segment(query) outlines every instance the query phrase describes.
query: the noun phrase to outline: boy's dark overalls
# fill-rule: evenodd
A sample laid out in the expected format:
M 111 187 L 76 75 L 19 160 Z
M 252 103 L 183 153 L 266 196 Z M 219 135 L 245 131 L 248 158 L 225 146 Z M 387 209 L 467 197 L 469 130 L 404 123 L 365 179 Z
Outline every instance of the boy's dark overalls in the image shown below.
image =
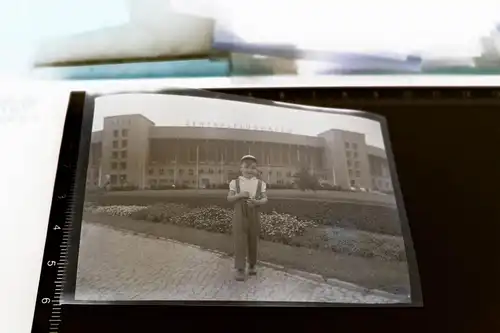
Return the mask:
M 238 270 L 245 270 L 245 260 L 248 255 L 248 263 L 251 267 L 256 265 L 257 259 L 257 246 L 260 230 L 260 219 L 258 207 L 249 207 L 245 200 L 240 200 L 235 203 L 233 221 L 233 234 L 235 245 L 235 268 Z M 262 182 L 260 179 L 258 182 L 255 199 L 260 199 L 262 195 Z M 236 194 L 240 193 L 240 182 L 238 177 L 235 181 L 236 189 Z

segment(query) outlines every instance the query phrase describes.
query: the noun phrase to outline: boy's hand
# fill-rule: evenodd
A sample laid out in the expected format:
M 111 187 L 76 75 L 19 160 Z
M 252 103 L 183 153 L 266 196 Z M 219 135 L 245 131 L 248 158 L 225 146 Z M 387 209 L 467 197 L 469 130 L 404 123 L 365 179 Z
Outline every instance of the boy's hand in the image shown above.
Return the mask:
M 249 192 L 247 191 L 242 191 L 244 192 L 240 192 L 239 197 L 242 198 L 249 198 L 250 196 Z
M 251 199 L 247 200 L 247 203 L 249 207 L 254 207 L 258 206 L 259 201 L 255 199 Z

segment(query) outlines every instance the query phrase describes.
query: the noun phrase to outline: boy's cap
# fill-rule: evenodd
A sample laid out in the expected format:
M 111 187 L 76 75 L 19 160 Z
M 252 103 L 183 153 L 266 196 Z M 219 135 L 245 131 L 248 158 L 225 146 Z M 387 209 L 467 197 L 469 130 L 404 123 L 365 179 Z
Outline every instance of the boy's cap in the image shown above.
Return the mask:
M 255 156 L 251 155 L 247 155 L 243 156 L 240 160 L 240 162 L 243 162 L 245 160 L 251 160 L 255 162 L 257 162 L 257 160 Z

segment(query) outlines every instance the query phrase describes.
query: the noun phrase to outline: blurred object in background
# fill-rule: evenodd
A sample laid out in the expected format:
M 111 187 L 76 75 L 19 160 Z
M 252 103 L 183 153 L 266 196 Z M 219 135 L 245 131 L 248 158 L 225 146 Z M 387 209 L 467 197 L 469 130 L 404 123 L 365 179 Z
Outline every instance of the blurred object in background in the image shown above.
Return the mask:
M 343 73 L 370 72 L 406 72 L 411 73 L 420 72 L 421 58 L 385 52 L 385 54 L 380 53 L 367 54 L 330 50 L 299 48 L 292 44 L 280 44 L 250 43 L 226 27 L 217 24 L 214 30 L 213 45 L 216 50 L 233 54 L 247 54 L 246 60 L 260 58 L 275 59 L 275 65 L 278 58 L 282 59 L 282 63 L 294 64 L 295 73 L 302 75 L 312 74 L 321 75 L 327 75 Z M 263 68 L 259 67 L 258 71 L 252 72 L 239 70 L 240 64 L 234 64 L 232 56 L 232 75 L 254 75 L 290 74 L 290 71 L 275 71 L 262 72 Z
M 299 75 L 325 75 L 348 74 L 411 74 L 420 73 L 422 61 L 419 57 L 411 56 L 404 57 L 387 55 L 377 55 L 349 54 L 337 54 L 333 60 L 329 61 L 298 60 L 297 64 Z
M 258 75 L 298 75 L 296 60 L 284 58 L 241 53 L 231 53 L 230 57 L 231 69 L 231 75 L 241 75 L 245 76 Z
M 487 70 L 491 70 L 496 69 L 498 72 L 500 69 L 500 25 L 497 25 L 495 29 L 489 34 L 491 35 L 486 36 L 481 39 L 482 47 L 482 54 L 474 60 L 477 67 L 483 69 Z
M 35 58 L 35 66 L 74 65 L 104 63 L 121 63 L 129 61 L 144 61 L 174 59 L 208 58 L 211 51 L 211 41 L 213 26 L 213 20 L 180 13 L 173 11 L 168 1 L 158 0 L 123 0 L 128 12 L 127 22 L 119 25 L 92 30 L 45 40 L 39 45 Z
M 222 59 L 192 59 L 190 60 L 152 61 L 130 62 L 119 63 L 64 66 L 50 66 L 37 68 L 34 75 L 39 78 L 50 79 L 92 80 L 95 79 L 126 79 L 149 78 L 188 77 L 192 78 L 230 76 L 230 64 L 228 60 Z
M 31 61 L 30 56 L 32 51 L 33 37 L 31 33 L 32 29 L 32 23 L 30 19 L 31 7 L 30 0 L 19 0 L 15 1 L 1 1 L 0 20 L 1 24 L 0 35 L 0 43 L 1 47 L 0 58 L 0 78 L 27 77 L 30 73 Z
M 482 53 L 480 40 L 491 28 L 500 16 L 500 5 L 498 1 L 482 0 L 457 3 L 447 0 L 427 5 L 423 3 L 411 4 L 383 0 L 375 3 L 361 0 L 337 3 L 314 0 L 278 1 L 270 3 L 258 0 L 248 3 L 220 0 L 172 0 L 175 7 L 183 12 L 204 17 L 212 17 L 216 22 L 213 48 L 229 52 L 236 52 L 299 59 L 298 70 L 300 75 L 322 75 L 353 73 L 418 73 L 436 71 L 474 70 L 476 66 L 474 59 Z
M 500 0 L 481 0 L 461 2 L 442 0 L 436 3 L 401 3 L 390 0 L 381 0 L 375 3 L 365 0 L 353 0 L 346 2 L 332 2 L 320 0 L 267 1 L 257 0 L 251 2 L 220 0 L 109 0 L 121 4 L 122 19 L 110 24 L 53 38 L 44 38 L 36 53 L 35 61 L 37 74 L 43 77 L 70 79 L 186 77 L 295 75 L 455 73 L 494 73 L 499 66 L 494 55 L 500 47 L 498 32 L 489 33 L 500 19 Z M 96 9 L 99 5 L 85 4 Z

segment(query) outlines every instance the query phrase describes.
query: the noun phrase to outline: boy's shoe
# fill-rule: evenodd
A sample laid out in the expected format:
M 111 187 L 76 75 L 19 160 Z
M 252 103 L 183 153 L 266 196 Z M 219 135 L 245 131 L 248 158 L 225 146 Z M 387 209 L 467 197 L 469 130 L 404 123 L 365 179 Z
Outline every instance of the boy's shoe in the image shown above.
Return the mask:
M 244 270 L 239 270 L 241 269 L 237 270 L 235 276 L 235 280 L 240 281 L 244 281 L 245 279 L 245 274 Z
M 249 266 L 248 270 L 248 274 L 251 275 L 256 275 L 257 273 L 256 269 L 254 265 L 250 266 Z

